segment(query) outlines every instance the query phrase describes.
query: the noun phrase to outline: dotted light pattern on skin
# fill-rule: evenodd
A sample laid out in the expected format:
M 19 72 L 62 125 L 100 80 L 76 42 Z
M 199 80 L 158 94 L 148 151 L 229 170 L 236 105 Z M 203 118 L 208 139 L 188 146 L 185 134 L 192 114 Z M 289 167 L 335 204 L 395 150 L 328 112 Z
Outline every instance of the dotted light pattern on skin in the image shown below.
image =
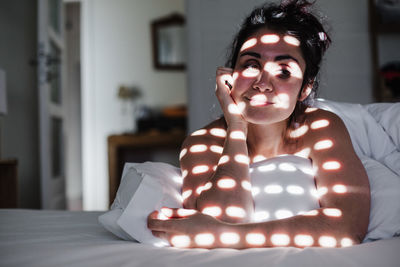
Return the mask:
M 329 140 L 323 140 L 316 143 L 315 142 L 314 149 L 317 150 L 323 150 L 328 149 L 332 147 L 333 147 L 333 143 L 332 141 L 328 139 Z
M 233 245 L 239 243 L 240 239 L 240 235 L 234 232 L 225 232 L 227 233 L 222 233 L 220 236 L 220 241 L 224 244 L 229 245 Z
M 213 234 L 209 233 L 200 233 L 202 234 L 197 234 L 194 239 L 196 244 L 200 246 L 210 246 L 215 242 L 215 238 Z

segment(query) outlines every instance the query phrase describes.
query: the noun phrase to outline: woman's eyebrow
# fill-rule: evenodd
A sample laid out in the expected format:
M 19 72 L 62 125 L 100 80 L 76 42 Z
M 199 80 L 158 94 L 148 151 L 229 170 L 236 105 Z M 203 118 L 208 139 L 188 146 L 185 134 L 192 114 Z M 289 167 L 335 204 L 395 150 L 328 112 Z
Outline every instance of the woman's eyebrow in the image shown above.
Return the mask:
M 243 52 L 242 55 L 241 53 L 239 57 L 246 56 L 246 55 L 258 58 L 261 58 L 261 55 L 259 53 L 253 52 L 247 51 L 249 52 Z
M 284 60 L 291 59 L 297 62 L 298 64 L 299 62 L 297 59 L 290 55 L 278 55 L 280 56 L 276 56 L 274 60 L 275 61 L 280 61 Z
M 294 57 L 290 55 L 287 54 L 283 55 L 275 56 L 274 61 L 279 61 L 286 60 L 290 59 L 295 61 L 295 62 L 299 63 L 299 61 Z M 257 58 L 261 58 L 261 56 L 260 54 L 255 52 L 247 51 L 248 52 L 243 52 L 239 57 L 247 56 L 251 56 Z

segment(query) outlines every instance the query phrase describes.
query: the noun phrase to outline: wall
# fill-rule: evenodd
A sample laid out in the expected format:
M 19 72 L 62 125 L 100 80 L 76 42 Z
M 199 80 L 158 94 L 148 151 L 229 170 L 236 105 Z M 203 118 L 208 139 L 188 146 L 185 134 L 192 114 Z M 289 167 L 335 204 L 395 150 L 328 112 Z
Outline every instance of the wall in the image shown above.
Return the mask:
M 143 95 L 137 105 L 162 106 L 186 103 L 186 77 L 184 72 L 162 71 L 157 71 L 153 68 L 152 61 L 150 22 L 155 19 L 176 12 L 184 13 L 184 0 L 82 0 L 82 124 L 83 160 L 83 201 L 85 210 L 103 210 L 107 208 L 108 198 L 108 178 L 107 139 L 108 135 L 135 130 L 132 104 L 122 103 L 117 97 L 117 90 L 120 85 L 136 86 L 141 89 Z
M 247 1 L 237 0 L 186 0 L 188 23 L 188 42 L 189 48 L 188 84 L 189 130 L 192 131 L 201 127 L 221 113 L 214 94 L 215 82 L 215 70 L 217 66 L 224 64 L 225 56 L 225 51 L 242 20 L 254 6 L 262 4 L 264 0 L 251 0 Z M 333 43 L 326 55 L 321 71 L 320 96 L 331 100 L 364 103 L 372 102 L 371 62 L 368 29 L 368 8 L 366 0 L 356 0 L 352 1 L 342 0 L 317 0 L 317 10 L 326 16 L 326 21 L 329 26 Z
M 8 113 L 4 118 L 0 118 L 1 135 L 0 145 L 2 158 L 18 158 L 18 176 L 19 208 L 40 208 L 40 189 L 38 152 L 38 113 L 36 71 L 35 67 L 29 65 L 29 60 L 35 57 L 36 51 L 37 20 L 36 16 L 37 8 L 37 2 L 30 0 L 21 0 L 17 1 L 0 1 L 0 68 L 6 71 L 7 79 L 7 91 Z

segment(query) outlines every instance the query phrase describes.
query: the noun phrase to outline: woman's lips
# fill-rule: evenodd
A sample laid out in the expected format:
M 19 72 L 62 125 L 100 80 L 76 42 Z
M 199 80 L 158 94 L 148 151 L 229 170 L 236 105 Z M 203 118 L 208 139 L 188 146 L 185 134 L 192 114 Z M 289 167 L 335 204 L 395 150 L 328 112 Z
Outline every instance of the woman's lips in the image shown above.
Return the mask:
M 249 98 L 247 98 L 249 101 L 251 106 L 253 106 L 257 107 L 271 105 L 275 103 L 268 101 L 267 97 L 266 96 L 262 94 L 257 94 L 259 95 L 255 95 Z

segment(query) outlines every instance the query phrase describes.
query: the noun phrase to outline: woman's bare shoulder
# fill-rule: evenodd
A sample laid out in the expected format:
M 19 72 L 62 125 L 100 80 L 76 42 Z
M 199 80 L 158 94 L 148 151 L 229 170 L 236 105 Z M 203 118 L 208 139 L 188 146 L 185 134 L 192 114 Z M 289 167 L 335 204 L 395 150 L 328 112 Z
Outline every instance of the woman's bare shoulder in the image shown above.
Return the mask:
M 339 142 L 346 142 L 350 141 L 350 137 L 346 127 L 344 123 L 340 117 L 334 113 L 329 111 L 320 109 L 316 109 L 311 112 L 307 113 L 305 119 L 304 129 L 306 133 L 304 137 L 305 142 L 313 146 L 317 143 L 321 141 L 327 140 Z
M 187 136 L 183 143 L 182 148 L 198 144 L 211 145 L 218 145 L 222 146 L 224 143 L 226 131 L 226 124 L 224 118 L 222 117 L 195 131 Z

